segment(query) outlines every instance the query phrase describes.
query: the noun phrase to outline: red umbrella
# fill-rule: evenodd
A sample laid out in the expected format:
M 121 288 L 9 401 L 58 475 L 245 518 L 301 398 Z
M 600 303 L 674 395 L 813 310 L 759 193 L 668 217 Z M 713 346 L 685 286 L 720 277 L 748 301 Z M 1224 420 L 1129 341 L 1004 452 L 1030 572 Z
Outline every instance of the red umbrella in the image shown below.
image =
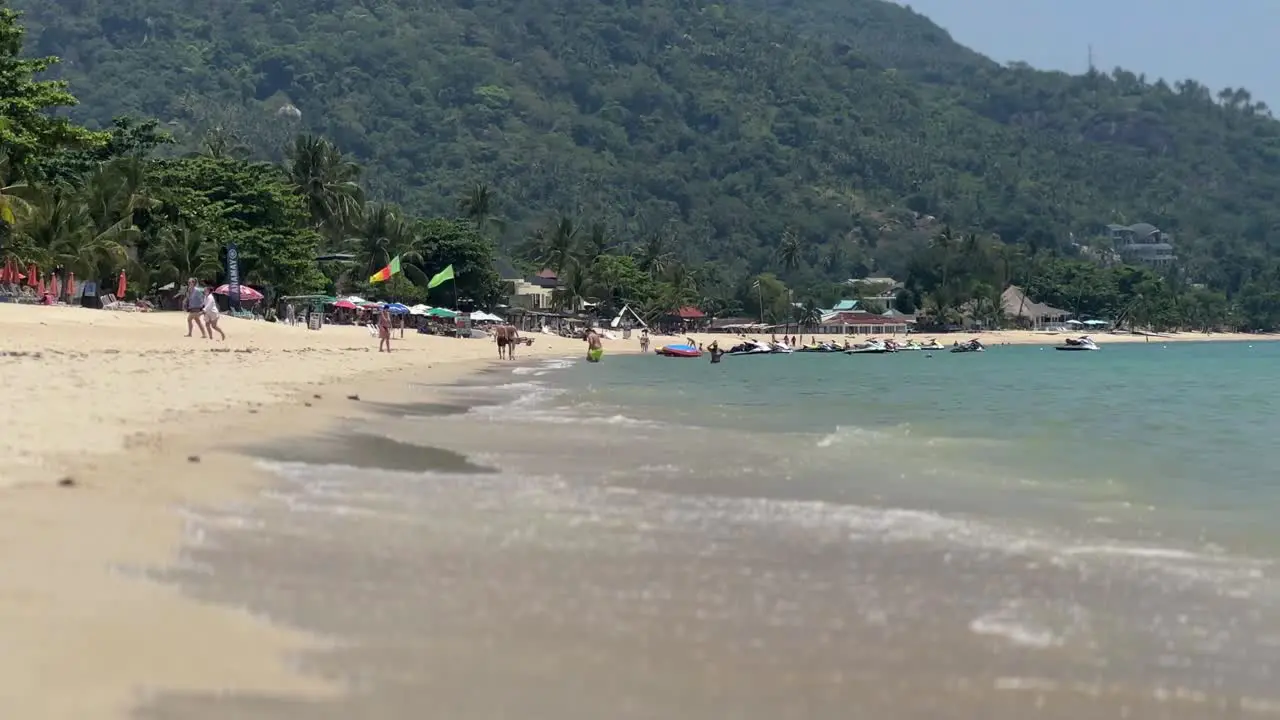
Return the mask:
M 42 296 L 46 295 L 45 290 L 45 282 L 43 277 L 39 277 L 37 287 L 37 293 Z
M 2 268 L 0 266 L 0 283 L 9 283 L 11 277 L 12 259 L 6 259 Z
M 348 309 L 355 309 L 356 305 L 350 301 L 344 300 L 339 300 L 333 304 L 335 308 Z
M 263 294 L 255 289 L 245 285 L 241 285 L 239 290 L 240 292 L 240 299 L 243 301 L 258 301 L 264 298 Z M 214 294 L 223 295 L 229 295 L 229 285 L 224 284 L 214 289 Z
M 118 299 L 123 299 L 126 294 L 127 287 L 126 274 L 122 269 L 119 275 L 116 295 Z
M 74 296 L 76 287 L 74 272 L 69 272 L 68 274 L 65 293 L 68 298 Z
M 35 264 L 33 263 L 29 265 L 27 276 L 27 284 L 31 287 L 36 287 L 37 283 L 38 270 Z

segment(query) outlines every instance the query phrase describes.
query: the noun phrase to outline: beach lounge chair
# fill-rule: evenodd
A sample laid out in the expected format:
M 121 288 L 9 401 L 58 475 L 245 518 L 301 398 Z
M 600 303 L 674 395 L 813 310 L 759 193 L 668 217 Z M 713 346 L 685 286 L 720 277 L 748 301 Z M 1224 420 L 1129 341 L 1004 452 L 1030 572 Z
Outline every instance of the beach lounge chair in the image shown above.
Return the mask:
M 136 304 L 128 303 L 120 301 L 112 294 L 108 294 L 100 295 L 99 299 L 103 310 L 110 310 L 132 312 L 137 310 Z

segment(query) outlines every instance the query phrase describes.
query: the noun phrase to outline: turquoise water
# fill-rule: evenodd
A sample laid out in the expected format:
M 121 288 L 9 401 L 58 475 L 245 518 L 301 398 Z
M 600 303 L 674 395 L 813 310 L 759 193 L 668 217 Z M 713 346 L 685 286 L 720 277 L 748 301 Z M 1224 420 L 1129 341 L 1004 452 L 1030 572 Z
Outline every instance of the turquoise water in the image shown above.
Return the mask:
M 1280 496 L 1280 413 L 1280 343 L 1115 344 L 1098 353 L 1064 353 L 1033 346 L 1001 346 L 982 354 L 916 353 L 870 356 L 807 354 L 726 358 L 722 363 L 643 356 L 611 357 L 608 362 L 548 378 L 572 391 L 557 400 L 562 405 L 586 405 L 580 411 L 688 425 L 817 438 L 811 447 L 791 446 L 791 451 L 819 454 L 844 446 L 848 468 L 872 466 L 917 499 L 943 507 L 980 505 L 987 513 L 1016 515 L 1030 503 L 1067 521 L 1098 520 L 1092 513 L 1109 512 L 1111 522 L 1157 520 L 1193 540 L 1206 538 L 1230 544 L 1276 546 L 1280 533 L 1268 519 Z M 953 477 L 953 487 L 937 476 L 944 469 Z
M 1262 718 L 1280 715 L 1280 536 L 1273 519 L 1278 494 L 1274 375 L 1280 344 L 1109 345 L 1097 353 L 1061 353 L 1033 347 L 996 347 L 983 354 L 806 355 L 725 358 L 723 362 L 610 355 L 599 365 L 572 360 L 505 363 L 481 379 L 446 387 L 411 386 L 395 393 L 401 404 L 364 402 L 366 417 L 263 458 L 281 481 L 254 506 L 194 512 L 188 522 L 201 529 L 172 577 L 206 599 L 234 604 L 340 640 L 338 649 L 306 665 L 357 690 L 327 706 L 248 697 L 217 706 L 210 698 L 172 698 L 141 718 L 419 718 L 426 697 L 437 716 L 480 720 L 717 719 L 1025 720 Z

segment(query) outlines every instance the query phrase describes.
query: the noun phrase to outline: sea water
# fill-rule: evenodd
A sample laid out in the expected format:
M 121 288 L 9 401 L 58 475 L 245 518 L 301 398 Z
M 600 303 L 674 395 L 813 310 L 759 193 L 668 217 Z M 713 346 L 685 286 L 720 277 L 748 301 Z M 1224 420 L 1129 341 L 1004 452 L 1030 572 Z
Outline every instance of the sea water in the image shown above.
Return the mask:
M 384 718 L 815 718 L 1234 717 L 1280 715 L 1280 532 L 1271 520 L 1280 492 L 1275 343 L 1161 344 L 1155 342 L 1073 354 L 1036 347 L 993 347 L 987 353 L 797 354 L 703 360 L 611 355 L 602 363 L 548 362 L 502 367 L 471 385 L 425 389 L 431 400 L 382 407 L 379 419 L 260 456 L 281 482 L 252 507 L 192 512 L 193 541 L 184 563 L 166 575 L 198 594 L 337 637 L 344 649 L 305 659 L 307 669 L 347 682 L 353 693 L 344 703 L 314 707 L 273 698 L 163 698 L 143 717 Z

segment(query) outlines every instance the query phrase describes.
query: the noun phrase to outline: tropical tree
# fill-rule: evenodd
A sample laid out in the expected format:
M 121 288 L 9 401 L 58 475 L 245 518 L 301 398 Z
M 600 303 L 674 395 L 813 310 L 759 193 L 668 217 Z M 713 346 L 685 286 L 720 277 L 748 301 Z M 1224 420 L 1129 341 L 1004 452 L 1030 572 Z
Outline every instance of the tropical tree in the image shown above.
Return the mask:
M 327 140 L 313 135 L 304 134 L 296 137 L 288 155 L 287 170 L 290 181 L 297 193 L 304 197 L 313 226 L 332 242 L 338 240 L 357 217 L 364 200 L 364 193 L 358 182 L 360 167 L 345 157 L 339 149 Z

